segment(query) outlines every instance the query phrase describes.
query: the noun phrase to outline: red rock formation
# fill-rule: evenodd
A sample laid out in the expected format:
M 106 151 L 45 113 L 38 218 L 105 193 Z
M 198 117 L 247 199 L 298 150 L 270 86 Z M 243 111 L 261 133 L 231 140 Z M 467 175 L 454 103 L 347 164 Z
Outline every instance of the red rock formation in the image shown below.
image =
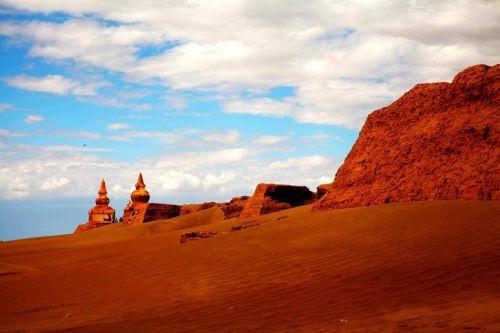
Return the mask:
M 318 200 L 326 194 L 330 189 L 332 185 L 333 184 L 322 184 L 318 186 L 317 185 L 316 199 Z
M 194 232 L 188 232 L 181 234 L 180 241 L 182 243 L 184 243 L 188 241 L 193 241 L 212 237 L 217 235 L 221 233 L 217 232 L 209 231 L 196 231 Z
M 79 225 L 76 229 L 75 233 L 86 231 L 113 223 L 115 220 L 115 210 L 111 207 L 108 206 L 110 201 L 107 196 L 107 192 L 106 185 L 104 179 L 101 182 L 100 188 L 98 192 L 98 196 L 95 201 L 97 205 L 91 209 L 88 213 L 89 217 L 87 223 Z
M 317 211 L 335 208 L 364 206 L 403 201 L 463 199 L 500 200 L 500 155 L 499 136 L 500 114 L 500 65 L 492 66 L 478 65 L 469 68 L 458 74 L 451 83 L 419 84 L 390 105 L 374 112 L 369 115 L 355 144 L 337 173 L 330 191 L 314 204 L 313 210 Z
M 182 205 L 180 209 L 180 215 L 190 214 L 191 213 L 217 206 L 223 211 L 226 219 L 239 217 L 240 214 L 245 204 L 249 197 L 247 196 L 243 196 L 241 197 L 235 197 L 229 202 L 218 203 L 214 202 L 208 202 L 200 204 L 192 204 Z
M 197 204 L 191 204 L 181 205 L 180 207 L 180 211 L 179 215 L 184 215 L 189 214 L 195 212 L 213 207 L 219 205 L 215 202 L 205 202 L 207 203 Z
M 230 202 L 226 203 L 219 204 L 219 206 L 222 210 L 224 212 L 225 218 L 226 219 L 234 218 L 238 218 L 240 215 L 246 203 L 250 197 L 248 196 L 240 196 L 242 197 L 237 197 L 233 198 Z
M 253 195 L 246 203 L 239 217 L 242 218 L 253 218 L 265 214 L 306 204 L 312 203 L 316 195 L 305 186 L 282 185 L 274 184 L 258 184 Z

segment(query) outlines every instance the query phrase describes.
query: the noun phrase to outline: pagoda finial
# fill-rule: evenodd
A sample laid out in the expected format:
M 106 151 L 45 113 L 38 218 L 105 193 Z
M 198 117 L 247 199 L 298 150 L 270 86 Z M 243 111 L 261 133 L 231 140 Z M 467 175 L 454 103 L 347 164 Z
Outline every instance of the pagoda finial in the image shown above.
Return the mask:
M 142 174 L 140 171 L 138 178 L 136 185 L 135 184 L 136 189 L 145 189 L 145 185 Z
M 102 179 L 99 191 L 98 192 L 99 194 L 103 194 L 106 195 L 107 193 L 107 191 L 105 181 L 106 180 Z
M 98 196 L 96 199 L 96 205 L 101 206 L 106 206 L 108 205 L 110 201 L 108 197 L 107 196 L 107 192 L 106 185 L 104 179 L 102 179 L 99 191 L 98 192 Z
M 131 195 L 131 199 L 133 203 L 147 203 L 149 200 L 150 196 L 148 192 L 145 188 L 146 186 L 143 179 L 142 173 L 139 173 L 138 179 L 136 184 L 135 185 L 136 190 L 133 191 Z

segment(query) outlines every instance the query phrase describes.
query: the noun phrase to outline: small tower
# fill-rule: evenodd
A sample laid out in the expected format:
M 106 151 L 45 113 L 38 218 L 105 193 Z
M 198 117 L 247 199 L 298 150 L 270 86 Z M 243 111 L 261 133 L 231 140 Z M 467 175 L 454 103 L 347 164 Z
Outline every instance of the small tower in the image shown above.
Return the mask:
M 89 210 L 88 213 L 89 217 L 87 223 L 78 226 L 75 232 L 80 232 L 89 230 L 95 228 L 113 223 L 115 220 L 115 211 L 112 207 L 108 206 L 110 201 L 107 196 L 107 192 L 106 185 L 104 179 L 101 182 L 100 188 L 98 192 L 98 196 L 95 201 L 96 206 Z
M 150 198 L 149 192 L 145 188 L 146 186 L 143 179 L 142 173 L 139 173 L 137 181 L 135 185 L 135 190 L 130 194 L 131 201 L 127 205 L 124 210 L 122 222 L 125 225 L 133 225 L 143 223 L 144 217 L 149 206 L 148 202 Z
M 139 173 L 138 179 L 136 184 L 135 185 L 136 190 L 133 191 L 131 195 L 131 199 L 133 204 L 142 203 L 148 203 L 148 202 L 150 198 L 149 192 L 145 189 L 146 186 L 143 180 L 143 178 L 142 173 Z
M 131 199 L 124 209 L 122 224 L 128 226 L 136 225 L 148 222 L 159 220 L 167 219 L 179 216 L 180 212 L 181 206 L 169 204 L 149 203 L 150 195 L 146 189 L 146 186 L 143 179 L 142 173 L 139 173 L 135 189 L 131 194 Z

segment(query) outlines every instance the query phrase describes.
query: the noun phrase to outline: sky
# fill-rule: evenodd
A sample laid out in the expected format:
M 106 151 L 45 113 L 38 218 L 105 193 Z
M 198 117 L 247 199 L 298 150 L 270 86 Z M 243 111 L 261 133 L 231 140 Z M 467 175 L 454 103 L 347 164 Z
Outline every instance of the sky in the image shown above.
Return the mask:
M 500 53 L 500 1 L 385 1 L 381 0 L 347 1 L 238 1 L 20 0 L 0 0 L 0 202 L 0 240 L 6 240 L 72 232 L 77 225 L 86 221 L 88 209 L 93 206 L 100 180 L 106 178 L 111 204 L 120 216 L 141 170 L 153 202 L 182 204 L 209 201 L 226 201 L 236 196 L 251 194 L 258 183 L 267 182 L 306 185 L 313 191 L 318 184 L 330 182 L 355 141 L 366 117 L 370 112 L 389 104 L 419 82 L 451 81 L 456 73 L 469 66 L 480 63 L 496 64 Z

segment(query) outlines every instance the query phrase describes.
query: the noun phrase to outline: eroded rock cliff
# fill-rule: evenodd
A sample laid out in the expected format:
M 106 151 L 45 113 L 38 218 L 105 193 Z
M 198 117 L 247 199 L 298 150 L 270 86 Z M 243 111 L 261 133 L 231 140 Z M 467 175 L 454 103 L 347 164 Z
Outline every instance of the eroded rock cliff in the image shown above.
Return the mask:
M 329 191 L 315 203 L 313 210 L 317 211 L 338 208 L 363 206 L 404 201 L 465 199 L 500 200 L 500 157 L 499 136 L 500 114 L 500 66 L 477 65 L 466 69 L 455 77 L 451 83 L 443 82 L 417 85 L 392 104 L 376 111 L 369 115 L 355 144 L 337 173 Z

